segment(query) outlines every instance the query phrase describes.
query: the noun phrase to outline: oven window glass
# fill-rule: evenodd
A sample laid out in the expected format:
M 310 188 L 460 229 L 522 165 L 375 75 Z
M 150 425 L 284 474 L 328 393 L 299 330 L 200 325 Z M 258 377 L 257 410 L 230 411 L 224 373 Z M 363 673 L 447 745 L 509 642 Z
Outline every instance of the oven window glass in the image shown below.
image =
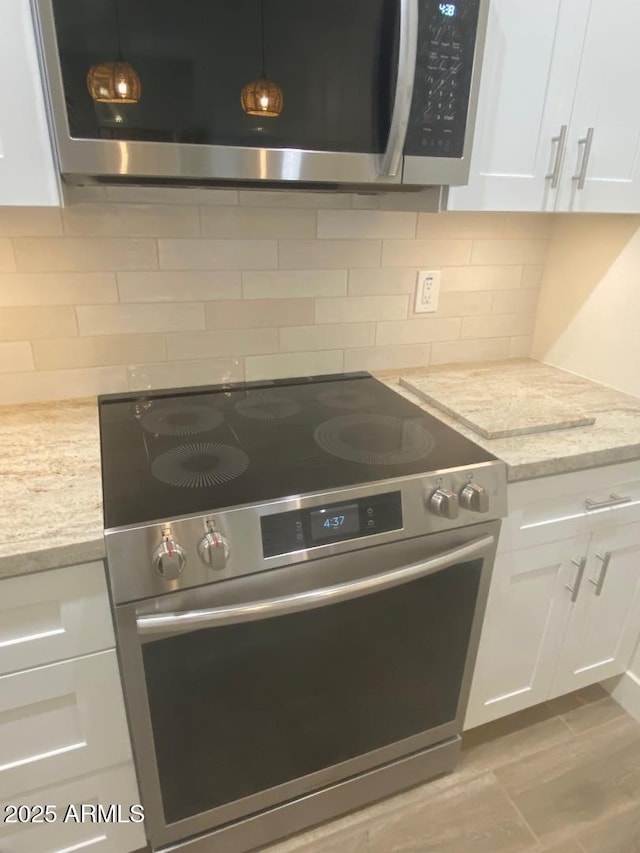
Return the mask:
M 388 136 L 397 62 L 399 0 L 190 0 L 185 4 L 162 0 L 52 0 L 70 132 L 73 138 L 163 142 L 378 153 L 384 150 Z M 133 66 L 139 77 L 142 91 L 137 104 L 94 102 L 87 89 L 87 73 L 92 66 L 119 58 Z M 279 117 L 251 116 L 242 110 L 241 93 L 246 84 L 263 77 L 263 73 L 281 89 L 283 104 Z
M 165 817 L 171 823 L 270 788 L 436 727 L 455 719 L 483 560 L 465 563 L 387 591 L 301 613 L 188 634 L 144 644 L 143 656 Z

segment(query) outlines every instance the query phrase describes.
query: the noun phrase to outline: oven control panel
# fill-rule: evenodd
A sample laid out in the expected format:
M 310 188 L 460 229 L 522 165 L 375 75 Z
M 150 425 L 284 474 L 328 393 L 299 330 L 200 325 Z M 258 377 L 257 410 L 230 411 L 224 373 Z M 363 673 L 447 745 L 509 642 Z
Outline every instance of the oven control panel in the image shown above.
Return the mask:
M 354 500 L 334 503 L 281 513 L 262 516 L 260 520 L 263 552 L 265 558 L 299 551 L 332 543 L 354 539 L 394 530 L 399 530 L 403 528 L 401 492 L 397 491 Z

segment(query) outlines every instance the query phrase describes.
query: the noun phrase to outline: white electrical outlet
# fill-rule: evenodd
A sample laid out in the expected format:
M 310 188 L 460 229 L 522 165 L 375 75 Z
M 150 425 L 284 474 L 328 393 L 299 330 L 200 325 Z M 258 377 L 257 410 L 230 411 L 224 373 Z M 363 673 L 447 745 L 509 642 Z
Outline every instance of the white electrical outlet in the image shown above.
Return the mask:
M 419 270 L 417 276 L 414 311 L 416 313 L 433 313 L 437 311 L 439 296 L 441 272 L 439 270 L 433 271 Z

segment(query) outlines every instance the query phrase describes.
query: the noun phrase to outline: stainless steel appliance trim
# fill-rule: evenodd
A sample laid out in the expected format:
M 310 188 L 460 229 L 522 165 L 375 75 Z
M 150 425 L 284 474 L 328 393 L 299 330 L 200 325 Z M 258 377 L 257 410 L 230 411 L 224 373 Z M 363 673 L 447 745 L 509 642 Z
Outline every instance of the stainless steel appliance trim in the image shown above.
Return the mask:
M 603 554 L 597 553 L 596 556 L 602 563 L 601 570 L 597 582 L 590 578 L 590 582 L 596 587 L 595 594 L 596 596 L 600 596 L 604 585 L 612 556 L 612 551 L 608 551 Z
M 481 72 L 485 46 L 490 4 L 490 0 L 480 0 L 472 73 L 462 158 L 428 157 L 404 155 L 403 174 L 403 183 L 407 185 L 428 185 L 433 184 L 454 185 L 467 184 L 469 177 L 471 156 L 474 136 L 479 95 Z
M 587 170 L 593 142 L 594 128 L 590 126 L 585 137 L 578 139 L 578 146 L 584 146 L 583 156 L 580 168 L 578 174 L 573 176 L 572 180 L 577 182 L 577 189 L 582 190 L 585 186 Z
M 398 63 L 395 96 L 387 147 L 382 157 L 379 171 L 381 176 L 396 176 L 400 169 L 410 115 L 416 69 L 419 6 L 417 0 L 400 0 L 400 27 Z
M 575 603 L 577 600 L 581 586 L 588 557 L 584 556 L 579 560 L 572 559 L 572 564 L 576 566 L 578 570 L 577 572 L 575 581 L 573 587 L 565 583 L 565 588 L 571 592 L 571 603 Z
M 550 187 L 555 190 L 558 186 L 565 149 L 568 126 L 563 124 L 558 135 L 551 138 L 552 144 L 557 144 L 554 164 L 552 172 L 546 175 L 546 179 L 551 180 Z
M 621 506 L 632 502 L 632 497 L 630 496 L 621 497 L 615 493 L 611 493 L 610 498 L 602 501 L 594 501 L 588 498 L 585 501 L 585 507 L 587 512 L 589 512 Z
M 484 536 L 430 559 L 397 569 L 358 580 L 301 593 L 238 605 L 211 609 L 139 617 L 137 621 L 138 631 L 141 635 L 175 635 L 199 629 L 266 619 L 343 602 L 397 586 L 418 578 L 441 571 L 457 563 L 472 559 L 482 554 L 495 544 L 494 536 Z
M 401 791 L 452 771 L 456 764 L 462 740 L 458 736 L 427 749 L 315 792 L 294 802 L 281 805 L 260 814 L 253 815 L 237 823 L 162 849 L 161 853 L 175 853 L 180 850 L 189 853 L 242 853 L 248 850 L 264 850 L 264 845 L 359 808 Z
M 312 561 L 301 571 L 300 562 L 269 571 L 234 578 L 222 584 L 211 583 L 141 602 L 115 606 L 115 617 L 125 698 L 148 835 L 155 849 L 232 821 L 240 821 L 248 815 L 302 797 L 302 802 L 319 789 L 426 748 L 461 731 L 472 679 L 496 549 L 495 543 L 484 556 L 475 614 L 469 637 L 468 653 L 461 684 L 456 717 L 448 723 L 301 778 L 172 824 L 165 824 L 142 655 L 142 640 L 137 631 L 137 619 L 143 615 L 212 605 L 240 603 L 256 596 L 315 587 L 323 580 L 332 581 L 355 574 L 354 563 L 358 553 L 349 552 Z M 359 547 L 369 576 L 371 569 L 383 569 L 409 549 L 424 548 L 425 556 L 434 555 L 469 543 L 485 535 L 498 539 L 500 520 L 494 520 L 381 545 L 359 540 Z

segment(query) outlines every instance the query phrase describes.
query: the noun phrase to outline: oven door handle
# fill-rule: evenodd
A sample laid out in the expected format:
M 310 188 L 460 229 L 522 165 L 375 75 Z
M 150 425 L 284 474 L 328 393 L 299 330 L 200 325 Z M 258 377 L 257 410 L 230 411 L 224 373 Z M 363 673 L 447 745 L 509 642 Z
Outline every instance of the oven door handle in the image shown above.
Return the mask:
M 400 25 L 398 63 L 394 104 L 391 119 L 387 147 L 381 158 L 378 171 L 380 176 L 392 177 L 398 174 L 401 163 L 410 117 L 416 68 L 418 35 L 418 21 L 419 17 L 418 0 L 400 0 Z
M 476 558 L 488 551 L 495 543 L 494 535 L 485 535 L 466 544 L 426 560 L 357 580 L 294 594 L 241 604 L 191 611 L 146 615 L 142 615 L 137 618 L 138 633 L 143 636 L 156 635 L 176 635 L 197 630 L 266 619 L 295 613 L 350 600 L 395 587 L 427 575 L 434 574 L 459 563 Z

